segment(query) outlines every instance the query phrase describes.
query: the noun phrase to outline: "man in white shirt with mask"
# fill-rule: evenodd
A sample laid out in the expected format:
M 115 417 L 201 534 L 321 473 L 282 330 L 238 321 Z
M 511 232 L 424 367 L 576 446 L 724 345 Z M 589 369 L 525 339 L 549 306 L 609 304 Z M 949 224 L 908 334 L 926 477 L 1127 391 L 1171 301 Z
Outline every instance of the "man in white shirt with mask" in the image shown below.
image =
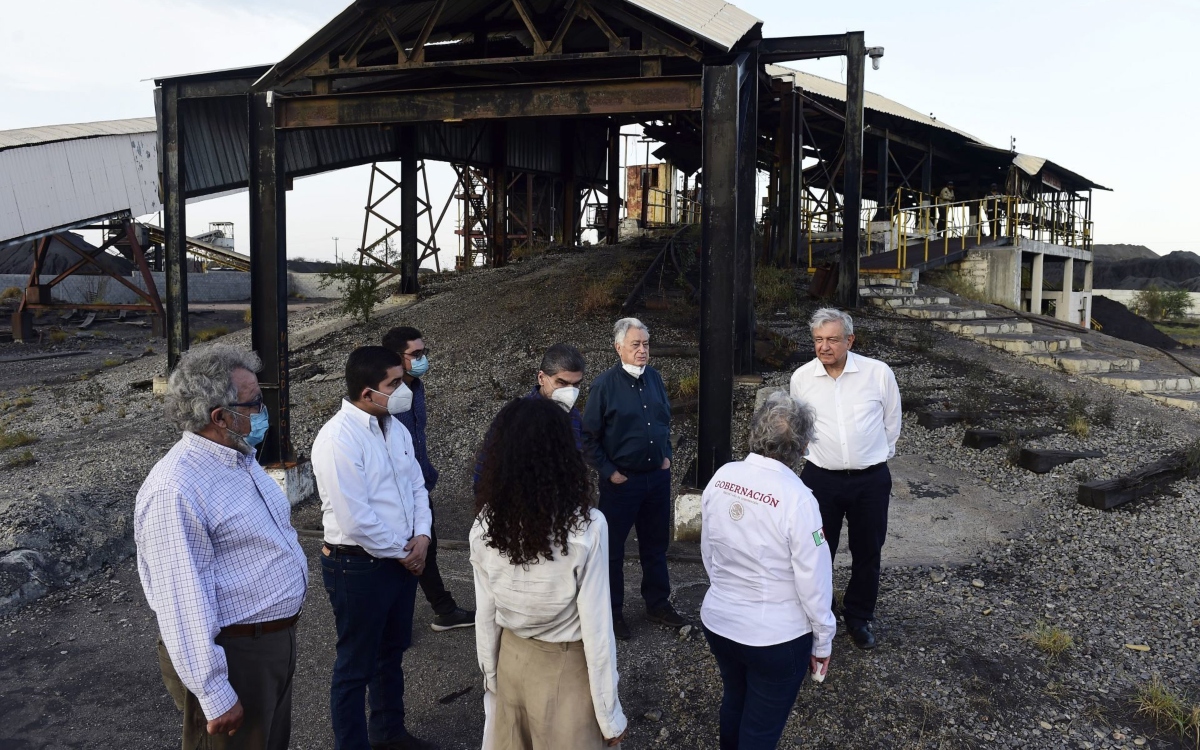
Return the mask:
M 809 322 L 817 357 L 794 372 L 790 384 L 790 396 L 813 407 L 817 413 L 816 441 L 810 444 L 800 478 L 817 498 L 831 557 L 836 556 L 843 522 L 849 522 L 848 543 L 852 557 L 851 577 L 842 598 L 846 629 L 859 649 L 872 649 L 876 643 L 872 628 L 879 585 L 881 550 L 886 537 L 889 502 L 892 482 L 887 462 L 894 454 L 901 427 L 900 393 L 893 373 L 886 363 L 852 353 L 854 321 L 847 313 L 831 308 L 818 309 Z
M 412 436 L 394 416 L 412 407 L 412 393 L 404 383 L 404 360 L 390 348 L 360 347 L 349 354 L 346 366 L 347 395 L 340 410 L 322 428 L 313 444 L 312 461 L 322 505 L 325 544 L 321 559 L 324 581 L 334 613 L 337 631 L 337 653 L 331 688 L 332 726 L 337 750 L 422 750 L 436 746 L 409 734 L 404 721 L 402 658 L 411 641 L 417 577 L 422 573 L 430 538 L 431 516 L 422 470 L 415 457 Z M 364 713 L 364 696 L 370 707 L 369 725 Z

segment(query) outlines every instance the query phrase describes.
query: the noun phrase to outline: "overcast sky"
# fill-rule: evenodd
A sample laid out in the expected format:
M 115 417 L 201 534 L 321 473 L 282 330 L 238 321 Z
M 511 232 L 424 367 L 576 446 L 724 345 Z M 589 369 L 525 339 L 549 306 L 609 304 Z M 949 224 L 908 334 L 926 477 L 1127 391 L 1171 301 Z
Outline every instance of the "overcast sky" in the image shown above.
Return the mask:
M 868 45 L 887 48 L 880 71 L 867 70 L 867 89 L 931 114 L 992 144 L 1006 147 L 1013 136 L 1019 151 L 1049 158 L 1115 191 L 1098 195 L 1093 213 L 1097 243 L 1142 243 L 1163 254 L 1180 248 L 1200 252 L 1191 200 L 1200 162 L 1191 140 L 1200 112 L 1195 85 L 1200 6 L 1195 0 L 1022 1 L 983 4 L 936 0 L 908 3 L 861 0 L 855 3 L 801 2 L 797 0 L 739 0 L 738 6 L 763 20 L 766 37 L 865 30 Z M 317 0 L 256 0 L 193 2 L 186 0 L 61 0 L 7 4 L 0 38 L 6 61 L 0 72 L 0 129 L 153 115 L 151 77 L 272 62 L 282 58 L 345 6 Z M 341 251 L 357 246 L 361 236 L 369 167 L 361 167 L 297 181 L 288 199 L 290 257 L 331 258 L 336 235 Z M 235 221 L 241 251 L 248 234 L 247 199 L 244 193 L 188 206 L 188 232 L 199 233 L 212 221 Z M 800 65 L 803 69 L 844 81 L 844 62 L 834 59 Z M 430 170 L 438 209 L 452 185 L 444 165 Z

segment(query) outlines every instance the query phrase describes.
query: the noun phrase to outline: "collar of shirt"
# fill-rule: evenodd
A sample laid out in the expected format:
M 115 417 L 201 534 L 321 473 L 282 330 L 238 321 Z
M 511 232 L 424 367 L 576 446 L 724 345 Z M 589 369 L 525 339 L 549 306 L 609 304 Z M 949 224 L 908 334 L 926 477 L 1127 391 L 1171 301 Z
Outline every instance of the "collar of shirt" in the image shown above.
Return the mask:
M 223 465 L 229 468 L 241 467 L 245 468 L 255 461 L 254 456 L 245 454 L 235 449 L 220 444 L 210 439 L 191 432 L 183 432 L 181 439 L 187 449 L 202 451 L 211 454 Z
M 842 374 L 850 372 L 860 372 L 856 359 L 858 357 L 851 351 L 847 351 L 847 360 L 844 368 Z M 817 363 L 815 370 L 814 375 L 818 377 L 829 377 L 828 373 L 819 359 L 815 358 L 813 361 Z
M 355 405 L 344 397 L 340 411 L 350 420 L 365 427 L 373 432 L 386 437 L 377 415 L 372 415 Z
M 749 453 L 744 460 L 748 464 L 768 470 L 782 472 L 788 469 L 786 465 L 779 461 L 756 453 Z

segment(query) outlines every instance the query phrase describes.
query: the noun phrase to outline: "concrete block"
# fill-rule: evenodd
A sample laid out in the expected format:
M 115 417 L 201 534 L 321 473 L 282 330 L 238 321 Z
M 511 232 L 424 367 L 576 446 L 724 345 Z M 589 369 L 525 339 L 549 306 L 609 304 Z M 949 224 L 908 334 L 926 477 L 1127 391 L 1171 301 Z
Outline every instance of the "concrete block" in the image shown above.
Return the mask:
M 157 375 L 153 377 L 152 386 L 152 392 L 156 395 L 164 395 L 167 393 L 168 383 L 168 376 L 164 375 Z
M 788 392 L 788 388 L 776 387 L 763 387 L 758 390 L 756 394 L 755 405 L 755 413 L 765 403 L 767 398 L 773 393 L 778 392 Z
M 296 463 L 289 463 L 264 467 L 267 473 L 284 491 L 288 498 L 290 504 L 294 506 L 312 496 L 316 493 L 316 484 L 311 462 L 307 461 Z
M 699 542 L 701 538 L 702 524 L 701 502 L 702 493 L 698 491 L 682 491 L 675 499 L 673 540 L 678 541 Z

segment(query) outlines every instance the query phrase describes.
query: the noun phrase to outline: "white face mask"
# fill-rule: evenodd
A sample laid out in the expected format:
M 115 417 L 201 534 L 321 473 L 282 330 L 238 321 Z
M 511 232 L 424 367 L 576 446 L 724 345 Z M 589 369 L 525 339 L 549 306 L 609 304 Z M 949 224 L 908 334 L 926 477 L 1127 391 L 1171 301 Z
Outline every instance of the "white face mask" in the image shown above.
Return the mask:
M 556 389 L 551 393 L 551 400 L 561 405 L 568 413 L 574 405 L 579 395 L 580 391 L 579 387 L 569 386 Z
M 386 394 L 374 389 L 369 389 L 376 393 L 386 396 L 388 400 L 386 407 L 390 415 L 396 415 L 410 411 L 412 407 L 413 395 L 412 391 L 403 381 L 392 394 Z
M 641 377 L 645 370 L 645 366 L 640 366 L 622 363 L 624 370 L 634 377 L 637 378 Z

